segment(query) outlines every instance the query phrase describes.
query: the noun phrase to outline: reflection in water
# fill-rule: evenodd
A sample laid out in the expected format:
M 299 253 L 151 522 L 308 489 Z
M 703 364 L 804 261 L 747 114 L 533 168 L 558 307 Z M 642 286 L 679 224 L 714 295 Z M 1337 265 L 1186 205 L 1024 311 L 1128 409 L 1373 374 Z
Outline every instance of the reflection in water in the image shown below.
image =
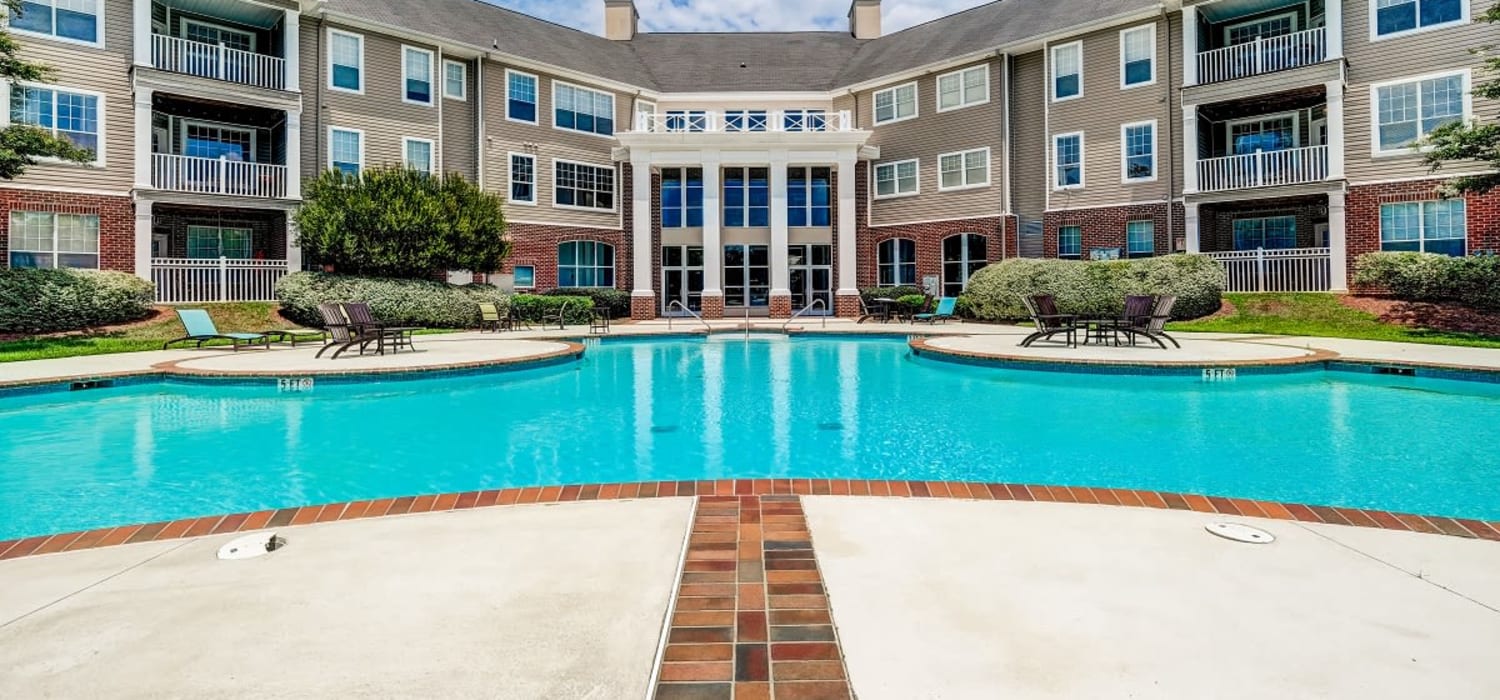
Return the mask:
M 724 476 L 723 411 L 725 348 L 723 344 L 706 344 L 703 352 L 702 393 L 704 476 L 711 478 L 720 478 Z M 693 397 L 683 397 L 690 402 Z
M 851 344 L 843 344 L 838 349 L 838 367 L 839 395 L 842 430 L 842 456 L 845 461 L 855 460 L 859 433 L 859 353 L 857 347 Z
M 774 460 L 768 467 L 777 475 L 783 475 L 789 465 L 791 450 L 791 348 L 788 342 L 773 342 L 770 349 L 771 365 L 772 418 L 773 428 Z
M 653 461 L 653 357 L 652 346 L 642 344 L 631 348 L 635 442 L 635 478 L 640 479 L 647 479 L 651 473 Z
M 155 453 L 153 435 L 154 435 L 151 405 L 146 403 L 135 405 L 135 415 L 132 456 L 133 460 L 133 475 L 140 484 L 148 484 L 154 475 Z

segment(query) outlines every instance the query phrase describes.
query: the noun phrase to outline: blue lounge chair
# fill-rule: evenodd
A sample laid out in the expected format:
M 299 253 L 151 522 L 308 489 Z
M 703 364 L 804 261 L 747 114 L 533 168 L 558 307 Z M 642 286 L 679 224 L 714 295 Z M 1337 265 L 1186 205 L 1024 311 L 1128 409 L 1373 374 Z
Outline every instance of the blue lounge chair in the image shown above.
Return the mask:
M 913 315 L 912 319 L 914 323 L 919 322 L 925 322 L 930 324 L 940 321 L 945 322 L 954 318 L 956 306 L 956 298 L 948 297 L 943 297 L 939 301 L 935 310 L 931 313 L 920 313 Z
M 163 344 L 163 350 L 168 349 L 171 345 L 182 342 L 196 342 L 196 347 L 201 347 L 207 342 L 215 340 L 229 340 L 236 352 L 243 346 L 253 346 L 259 344 L 269 350 L 270 336 L 262 333 L 220 333 L 206 310 L 198 309 L 179 309 L 175 310 L 187 335 Z

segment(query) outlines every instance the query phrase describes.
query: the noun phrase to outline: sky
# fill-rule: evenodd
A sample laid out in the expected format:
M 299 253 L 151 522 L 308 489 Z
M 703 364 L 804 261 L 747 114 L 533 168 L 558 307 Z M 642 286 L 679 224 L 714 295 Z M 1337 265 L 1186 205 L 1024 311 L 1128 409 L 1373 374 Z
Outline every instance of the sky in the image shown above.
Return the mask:
M 842 30 L 847 29 L 847 13 L 852 0 L 636 0 L 643 31 L 761 31 Z M 602 31 L 603 0 L 484 0 L 491 3 L 596 34 Z M 984 3 L 989 0 L 883 0 L 883 33 L 889 33 Z

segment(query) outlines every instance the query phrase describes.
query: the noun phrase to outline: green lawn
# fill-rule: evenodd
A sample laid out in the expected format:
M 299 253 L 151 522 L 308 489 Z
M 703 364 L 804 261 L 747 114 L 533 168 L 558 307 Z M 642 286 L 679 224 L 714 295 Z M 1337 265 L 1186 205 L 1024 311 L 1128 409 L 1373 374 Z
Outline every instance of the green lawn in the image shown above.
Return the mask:
M 118 331 L 105 333 L 45 336 L 0 342 L 0 363 L 17 361 L 130 352 L 161 349 L 163 342 L 183 336 L 183 330 L 175 315 L 169 312 L 150 321 Z M 279 305 L 275 303 L 226 303 L 198 305 L 208 310 L 220 332 L 255 332 L 296 326 L 280 319 L 275 312 Z
M 1226 294 L 1225 298 L 1235 306 L 1234 315 L 1169 325 L 1171 331 L 1241 333 L 1296 336 L 1309 336 L 1500 348 L 1500 337 L 1422 329 L 1381 322 L 1375 315 L 1344 306 L 1336 295 L 1283 293 L 1279 294 Z

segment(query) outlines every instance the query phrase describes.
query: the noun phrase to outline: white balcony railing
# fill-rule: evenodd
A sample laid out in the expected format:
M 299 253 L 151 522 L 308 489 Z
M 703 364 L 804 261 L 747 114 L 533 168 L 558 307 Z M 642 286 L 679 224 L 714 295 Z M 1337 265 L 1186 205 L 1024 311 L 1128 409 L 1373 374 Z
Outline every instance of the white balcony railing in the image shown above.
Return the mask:
M 1256 40 L 1251 42 L 1198 53 L 1198 79 L 1200 83 L 1212 83 L 1280 71 L 1323 62 L 1328 57 L 1327 31 L 1320 27 L 1281 36 Z
M 153 34 L 153 64 L 157 69 L 277 90 L 285 89 L 286 81 L 285 59 L 277 57 L 229 48 L 220 45 L 194 41 L 160 34 Z
M 1331 257 L 1330 248 L 1279 249 L 1204 253 L 1207 257 L 1217 260 L 1226 271 L 1226 292 L 1318 292 L 1329 291 L 1331 287 Z
M 277 282 L 289 272 L 288 263 L 284 260 L 153 258 L 151 272 L 158 303 L 198 303 L 211 302 L 276 301 L 275 289 Z
M 283 198 L 287 195 L 287 166 L 209 158 L 153 153 L 152 186 L 157 189 L 180 192 L 232 195 L 250 197 Z
M 1209 192 L 1317 182 L 1328 178 L 1328 147 L 1325 145 L 1198 160 L 1198 189 L 1202 192 Z
M 638 113 L 633 131 L 649 133 L 743 133 L 844 132 L 855 131 L 850 111 L 827 112 L 791 111 L 750 111 L 740 112 L 692 111 L 673 113 Z

